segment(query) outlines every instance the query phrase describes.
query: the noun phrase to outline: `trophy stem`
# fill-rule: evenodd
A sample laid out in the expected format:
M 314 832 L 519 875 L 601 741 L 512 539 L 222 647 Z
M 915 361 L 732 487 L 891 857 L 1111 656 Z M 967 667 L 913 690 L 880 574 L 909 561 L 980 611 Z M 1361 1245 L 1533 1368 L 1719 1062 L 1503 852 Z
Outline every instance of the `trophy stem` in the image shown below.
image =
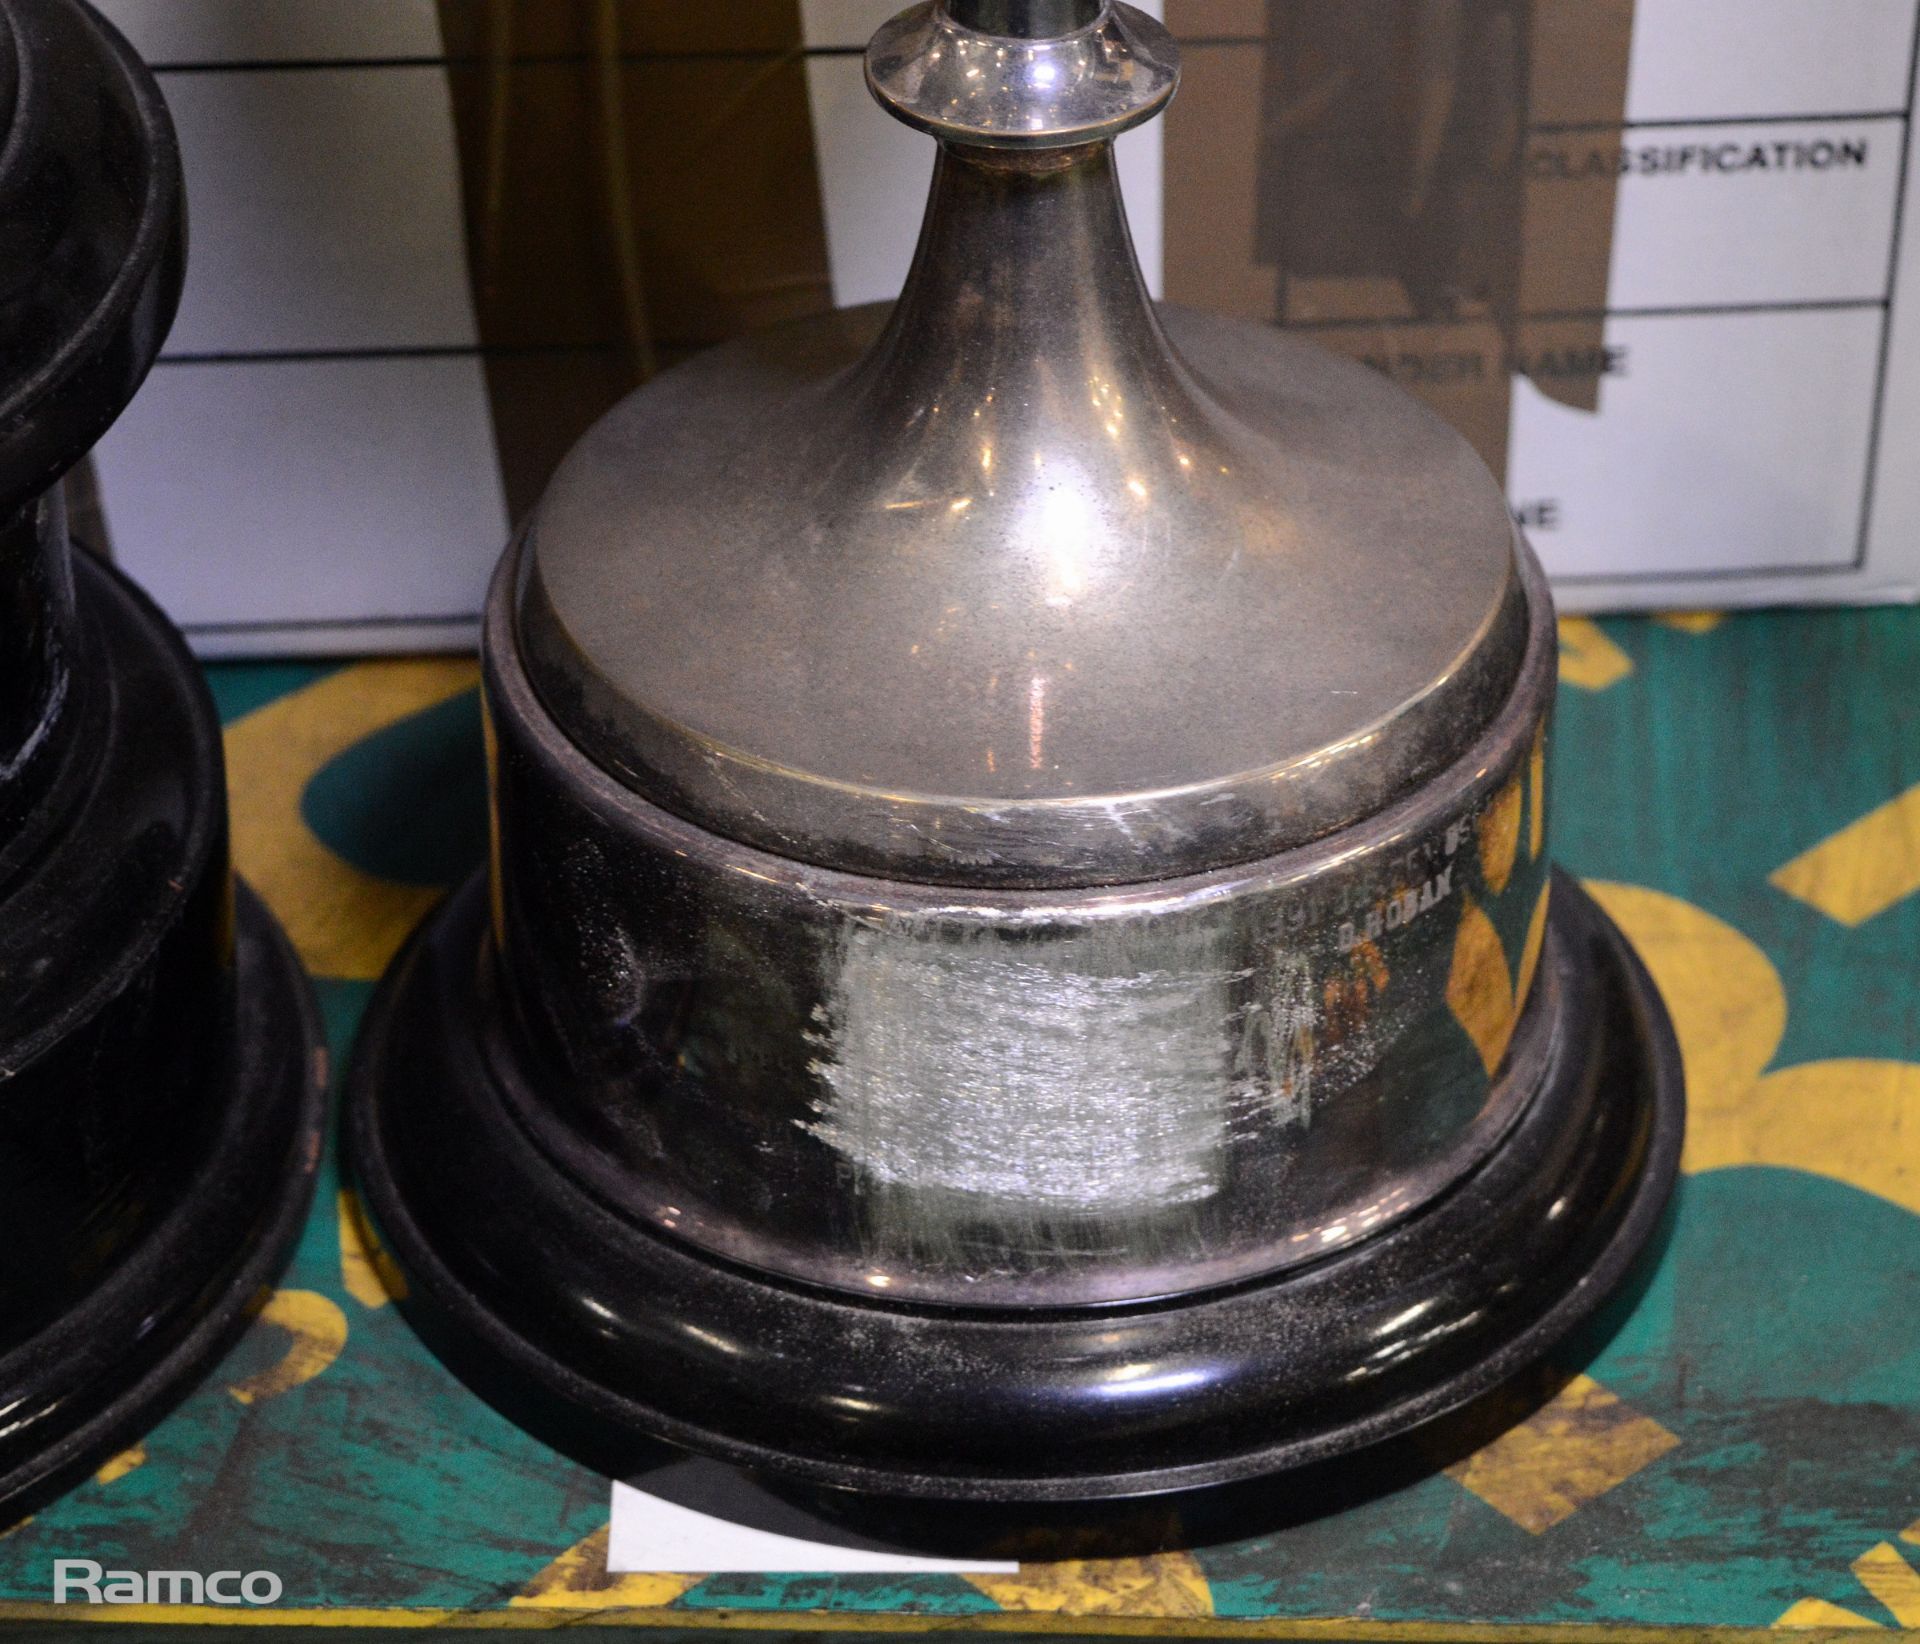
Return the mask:
M 945 0 L 945 13 L 961 26 L 979 32 L 1023 39 L 1057 37 L 1086 28 L 1098 21 L 1104 8 L 1101 0 Z
M 928 440 L 952 438 L 968 459 L 957 471 L 940 464 L 947 507 L 985 506 L 1010 485 L 1075 472 L 1109 496 L 1153 482 L 1181 440 L 1194 441 L 1211 418 L 1167 338 L 1140 273 L 1121 198 L 1110 141 L 1074 148 L 1029 154 L 942 145 L 912 271 L 885 329 L 854 373 L 838 415 L 848 421 L 847 448 L 888 448 L 889 465 L 928 471 Z

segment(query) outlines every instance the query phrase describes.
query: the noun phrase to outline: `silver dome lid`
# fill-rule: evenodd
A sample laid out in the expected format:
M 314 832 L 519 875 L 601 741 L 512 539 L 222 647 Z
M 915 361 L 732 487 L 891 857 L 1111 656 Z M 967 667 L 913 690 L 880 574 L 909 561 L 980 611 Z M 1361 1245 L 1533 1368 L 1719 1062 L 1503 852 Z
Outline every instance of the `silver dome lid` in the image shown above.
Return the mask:
M 943 140 L 920 244 L 900 302 L 801 322 L 725 346 L 664 374 L 611 411 L 571 453 L 530 522 L 518 608 L 519 640 L 540 698 L 572 738 L 632 790 L 709 830 L 791 858 L 904 880 L 979 886 L 1085 886 L 1157 879 L 1269 856 L 1376 813 L 1466 752 L 1512 692 L 1527 630 L 1512 524 L 1501 490 L 1470 447 L 1438 418 L 1368 371 L 1267 327 L 1154 306 L 1142 283 L 1120 202 L 1110 139 L 1171 96 L 1176 54 L 1160 25 L 1127 5 L 1075 0 L 938 0 L 883 28 L 868 53 L 868 80 L 885 106 Z

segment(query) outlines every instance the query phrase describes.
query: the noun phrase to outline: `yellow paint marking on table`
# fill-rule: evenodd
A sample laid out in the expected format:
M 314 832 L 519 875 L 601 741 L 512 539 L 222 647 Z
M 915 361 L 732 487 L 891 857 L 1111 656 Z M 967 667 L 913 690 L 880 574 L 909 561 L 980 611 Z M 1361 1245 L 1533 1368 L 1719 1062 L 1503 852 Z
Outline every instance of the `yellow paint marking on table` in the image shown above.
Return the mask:
M 113 1455 L 96 1470 L 94 1477 L 99 1484 L 108 1485 L 133 1472 L 147 1461 L 148 1453 L 143 1443 L 138 1443 Z
M 1785 992 L 1775 967 L 1758 945 L 1734 927 L 1679 897 L 1640 886 L 1588 881 L 1586 888 L 1621 928 L 1651 972 L 1671 1015 L 1686 1072 L 1688 1119 L 1683 1168 L 1690 1171 L 1732 1162 L 1747 1097 L 1779 1047 L 1788 1020 Z
M 338 1194 L 337 1223 L 342 1286 L 353 1299 L 370 1309 L 384 1306 L 391 1300 L 406 1300 L 408 1293 L 405 1277 L 374 1235 L 352 1188 L 342 1188 Z
M 1882 1541 L 1853 1561 L 1852 1572 L 1866 1590 L 1904 1627 L 1920 1627 L 1920 1574 L 1892 1544 Z
M 1591 618 L 1571 616 L 1559 618 L 1559 676 L 1562 682 L 1589 691 L 1604 691 L 1633 672 L 1632 661 Z
M 1703 1169 L 1741 1165 L 1774 1165 L 1810 1171 L 1846 1182 L 1920 1215 L 1920 1064 L 1868 1059 L 1839 1059 L 1795 1066 L 1764 1076 L 1739 1102 L 1730 1104 L 1687 1142 L 1688 1168 Z
M 1688 1125 L 1682 1163 L 1688 1172 L 1752 1165 L 1790 1167 L 1842 1181 L 1920 1214 L 1920 1064 L 1878 1059 L 1834 1059 L 1765 1072 L 1784 1035 L 1788 1009 L 1779 975 L 1759 947 L 1733 927 L 1681 899 L 1639 887 L 1593 883 L 1588 887 L 1627 935 L 1648 966 L 1672 1016 L 1687 1076 Z
M 577 1610 L 584 1607 L 657 1608 L 671 1603 L 707 1578 L 701 1574 L 673 1573 L 611 1573 L 607 1567 L 611 1525 L 605 1525 L 570 1547 L 508 1601 L 512 1607 Z
M 1809 1598 L 1795 1602 L 1773 1625 L 1783 1629 L 1880 1629 L 1881 1624 L 1846 1608 L 1821 1599 Z
M 1623 1482 L 1675 1447 L 1680 1439 L 1657 1422 L 1633 1409 L 1592 1378 L 1577 1374 L 1545 1405 L 1470 1456 L 1446 1469 L 1448 1475 L 1522 1529 L 1540 1535 Z
M 1200 1618 L 1214 1615 L 1212 1592 L 1202 1569 L 1190 1553 L 1172 1552 L 1137 1558 L 1078 1560 L 1026 1564 L 1013 1574 L 969 1574 L 963 1578 L 1006 1611 L 1027 1614 L 1038 1612 L 1080 1616 L 1119 1614 L 1139 1617 Z
M 1776 870 L 1768 879 L 1774 886 L 1846 926 L 1858 926 L 1920 890 L 1920 783 L 1872 810 Z
M 285 1330 L 292 1340 L 282 1357 L 264 1370 L 229 1386 L 229 1394 L 241 1404 L 253 1404 L 277 1397 L 323 1373 L 337 1359 L 346 1342 L 349 1328 L 338 1304 L 315 1291 L 276 1290 L 259 1313 L 259 1319 Z
M 307 965 L 319 976 L 375 980 L 409 932 L 441 893 L 435 888 L 403 884 L 362 872 L 317 838 L 301 816 L 301 798 L 307 784 L 329 761 L 372 733 L 469 690 L 477 681 L 477 665 L 468 658 L 433 658 L 365 662 L 345 667 L 235 720 L 225 732 L 235 867 L 271 905 Z
M 1850 1571 L 1866 1592 L 1891 1615 L 1902 1630 L 1920 1628 L 1920 1573 L 1891 1542 L 1879 1542 L 1851 1562 Z M 1777 1628 L 1868 1628 L 1884 1630 L 1884 1623 L 1823 1599 L 1808 1597 L 1795 1603 L 1774 1623 Z M 1920 1522 L 1900 1533 L 1901 1540 L 1920 1541 Z

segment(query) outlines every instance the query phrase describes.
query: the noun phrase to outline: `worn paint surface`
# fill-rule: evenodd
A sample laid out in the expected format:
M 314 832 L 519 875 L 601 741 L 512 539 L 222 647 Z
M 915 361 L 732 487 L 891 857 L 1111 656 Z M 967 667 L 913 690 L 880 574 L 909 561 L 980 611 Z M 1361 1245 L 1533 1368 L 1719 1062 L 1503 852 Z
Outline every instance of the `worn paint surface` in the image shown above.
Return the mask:
M 1371 1637 L 1552 1636 L 1553 1627 L 1920 1628 L 1920 897 L 1885 876 L 1839 902 L 1838 917 L 1769 878 L 1899 799 L 1920 781 L 1920 612 L 1737 615 L 1715 625 L 1613 621 L 1574 628 L 1553 755 L 1555 856 L 1591 881 L 1640 946 L 1672 1001 L 1694 1090 L 1687 1170 L 1656 1270 L 1547 1374 L 1424 1438 L 1419 1452 L 1126 1514 L 1106 1541 L 1048 1535 L 1009 1519 L 1001 1541 L 1028 1562 L 1019 1577 L 608 1576 L 604 1564 L 607 1487 L 494 1416 L 426 1355 L 389 1302 L 382 1264 L 329 1179 L 281 1291 L 281 1300 L 182 1409 L 76 1490 L 0 1540 L 0 1598 L 16 1616 L 48 1616 L 50 1560 L 79 1555 L 130 1568 L 272 1568 L 286 1581 L 282 1615 L 306 1620 L 535 1625 L 639 1613 L 657 1625 L 1010 1626 L 1095 1632 L 1162 1621 L 1184 1633 L 1226 1622 Z M 274 773 L 277 811 L 253 794 L 256 863 L 317 863 L 370 912 L 366 936 L 316 922 L 323 997 L 338 1066 L 370 988 L 364 977 L 400 903 L 421 907 L 477 859 L 478 739 L 470 703 L 384 684 L 399 723 L 334 720 L 381 677 L 305 667 L 215 669 L 215 689 L 230 717 L 272 704 L 275 737 L 320 766 Z M 1533 844 L 1530 806 L 1487 847 L 1524 861 Z M 1343 989 L 1381 986 L 1359 941 Z M 1525 958 L 1506 944 L 1508 988 Z

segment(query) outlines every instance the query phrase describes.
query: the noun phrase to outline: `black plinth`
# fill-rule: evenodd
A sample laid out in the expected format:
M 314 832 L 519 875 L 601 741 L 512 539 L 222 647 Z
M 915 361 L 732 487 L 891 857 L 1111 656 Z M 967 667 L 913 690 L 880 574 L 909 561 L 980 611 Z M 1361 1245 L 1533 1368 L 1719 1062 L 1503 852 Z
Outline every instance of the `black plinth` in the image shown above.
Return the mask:
M 1494 1156 L 1433 1204 L 1346 1252 L 1267 1280 L 1149 1305 L 997 1312 L 897 1306 L 787 1284 L 716 1260 L 632 1224 L 545 1158 L 511 1119 L 502 1083 L 525 1077 L 499 1035 L 481 1032 L 491 1010 L 484 885 L 472 882 L 421 930 L 390 973 L 367 1018 L 349 1087 L 349 1159 L 376 1231 L 408 1279 L 407 1314 L 435 1351 L 510 1416 L 589 1463 L 620 1474 L 646 1462 L 657 1439 L 817 1484 L 902 1496 L 1015 1501 L 1094 1500 L 1214 1484 L 1325 1459 L 1408 1430 L 1465 1402 L 1543 1355 L 1600 1305 L 1652 1234 L 1676 1174 L 1684 1109 L 1677 1044 L 1651 981 L 1616 929 L 1572 880 L 1556 879 L 1545 961 L 1531 1007 L 1559 1012 L 1557 1050 L 1543 1086 Z
M 309 984 L 269 913 L 228 871 L 218 721 L 197 669 L 165 619 L 123 578 L 82 558 L 76 565 L 76 607 L 87 660 L 65 780 L 44 803 L 59 808 L 59 824 L 0 887 L 0 1156 L 0 1407 L 14 1413 L 0 1436 L 0 1523 L 12 1519 L 72 1483 L 150 1424 L 229 1346 L 285 1261 L 312 1192 L 324 1128 L 325 1054 Z
M 9 0 L 0 10 L 0 631 L 0 1119 L 0 1524 L 31 1510 L 135 1437 L 221 1353 L 269 1291 L 311 1197 L 323 1139 L 325 1066 L 318 1020 L 302 970 L 269 914 L 230 874 L 220 727 L 204 682 L 176 631 L 129 581 L 70 547 L 59 483 L 121 412 L 158 354 L 181 292 L 185 240 L 177 143 L 155 82 L 125 41 L 80 0 Z

